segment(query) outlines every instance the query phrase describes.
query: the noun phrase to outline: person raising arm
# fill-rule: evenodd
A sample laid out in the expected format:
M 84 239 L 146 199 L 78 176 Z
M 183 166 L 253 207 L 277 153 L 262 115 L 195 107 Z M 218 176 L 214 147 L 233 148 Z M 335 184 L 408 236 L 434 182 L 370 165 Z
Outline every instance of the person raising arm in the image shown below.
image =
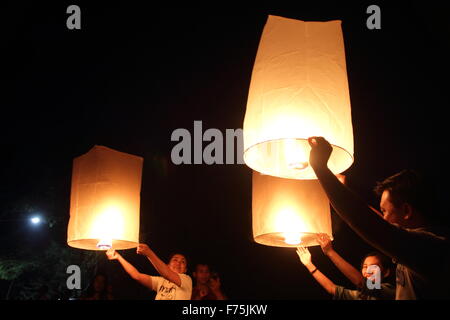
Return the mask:
M 317 268 L 311 261 L 311 255 L 308 249 L 304 247 L 297 247 L 297 253 L 301 261 L 319 284 L 336 300 L 392 300 L 395 296 L 395 288 L 389 283 L 382 281 L 390 274 L 390 270 L 386 263 L 386 257 L 377 252 L 373 252 L 365 256 L 361 265 L 361 271 L 358 271 L 341 258 L 346 263 L 345 268 L 352 269 L 347 272 L 351 273 L 352 279 L 358 279 L 358 285 L 356 290 L 348 289 L 341 286 L 337 285 L 322 273 Z M 372 288 L 366 286 L 363 279 L 366 279 L 372 283 L 373 278 L 380 280 L 380 287 L 375 286 Z M 358 275 L 354 274 L 355 271 Z M 378 268 L 373 268 L 375 266 Z
M 397 286 L 396 299 L 441 298 L 450 298 L 449 281 L 445 273 L 449 266 L 450 247 L 448 237 L 448 230 L 443 230 L 430 225 L 430 221 L 428 217 L 430 204 L 425 198 L 427 188 L 418 175 L 411 171 L 405 170 L 385 180 L 377 188 L 381 195 L 380 206 L 383 217 L 373 214 L 373 210 L 357 196 L 339 181 L 337 177 L 331 172 L 327 165 L 332 149 L 331 145 L 322 137 L 312 137 L 308 139 L 311 148 L 310 157 L 310 163 L 337 214 L 364 240 L 370 245 L 398 262 L 397 267 Z
M 334 296 L 336 289 L 336 284 L 332 281 L 321 272 L 317 268 L 312 262 L 311 257 L 309 250 L 305 247 L 297 247 L 297 253 L 301 262 L 320 285 L 325 289 L 327 293 Z
M 331 240 L 327 234 L 321 233 L 317 235 L 317 240 L 319 243 L 323 252 L 336 266 L 356 287 L 361 288 L 363 284 L 364 278 L 361 272 L 356 269 L 338 254 L 333 248 Z
M 187 262 L 185 256 L 181 254 L 172 254 L 167 265 L 145 244 L 139 244 L 137 248 L 137 253 L 145 256 L 156 269 L 160 276 L 151 276 L 140 272 L 117 252 L 113 249 L 109 249 L 106 253 L 109 260 L 117 260 L 128 274 L 135 280 L 141 284 L 157 292 L 155 300 L 190 300 L 192 292 L 192 281 L 190 277 L 185 274 L 187 270 Z

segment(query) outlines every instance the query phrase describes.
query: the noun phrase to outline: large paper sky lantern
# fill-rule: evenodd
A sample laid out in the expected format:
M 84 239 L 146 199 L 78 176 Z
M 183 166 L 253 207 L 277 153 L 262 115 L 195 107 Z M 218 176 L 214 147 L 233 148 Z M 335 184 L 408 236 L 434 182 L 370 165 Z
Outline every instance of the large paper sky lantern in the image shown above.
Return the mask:
M 87 153 L 74 159 L 73 164 L 71 193 L 70 216 L 67 241 L 69 246 L 91 250 L 104 250 L 109 248 L 120 249 L 126 249 L 137 247 L 139 240 L 139 219 L 141 182 L 143 158 L 121 152 L 102 146 L 95 146 Z
M 333 151 L 327 166 L 335 173 L 342 173 L 353 163 L 353 135 L 349 94 L 341 21 L 315 22 L 307 22 L 274 16 L 269 16 L 261 37 L 252 74 L 243 129 L 244 135 L 244 160 L 249 167 L 264 174 L 293 179 L 317 179 L 315 174 L 308 162 L 310 149 L 307 139 L 312 136 L 323 136 L 333 145 Z
M 252 206 L 253 216 L 252 224 L 254 240 L 258 243 L 265 245 L 283 247 L 310 246 L 319 245 L 316 239 L 317 233 L 327 233 L 333 240 L 329 201 L 318 180 L 303 180 L 285 179 L 261 174 L 253 170 Z

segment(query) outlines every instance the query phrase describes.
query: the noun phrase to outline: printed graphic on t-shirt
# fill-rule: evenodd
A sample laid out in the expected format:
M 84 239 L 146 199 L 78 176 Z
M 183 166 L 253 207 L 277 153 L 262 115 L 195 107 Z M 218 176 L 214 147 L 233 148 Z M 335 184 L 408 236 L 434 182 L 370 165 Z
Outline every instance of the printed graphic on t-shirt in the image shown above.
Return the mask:
M 167 280 L 164 280 L 159 289 L 158 295 L 159 294 L 160 295 L 160 299 L 163 300 L 174 300 L 176 295 L 177 286 L 173 283 Z

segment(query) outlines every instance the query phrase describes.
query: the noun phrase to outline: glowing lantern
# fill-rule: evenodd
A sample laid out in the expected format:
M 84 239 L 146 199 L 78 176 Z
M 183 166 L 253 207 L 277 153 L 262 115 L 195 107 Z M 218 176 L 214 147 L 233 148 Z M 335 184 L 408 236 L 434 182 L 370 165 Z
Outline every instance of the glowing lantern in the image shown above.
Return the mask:
M 316 241 L 316 233 L 327 233 L 332 240 L 332 230 L 329 201 L 318 180 L 297 180 L 280 178 L 261 174 L 253 170 L 252 204 L 253 218 L 253 235 L 256 242 L 261 244 L 282 247 L 311 246 L 320 244 Z
M 110 248 L 119 249 L 126 249 L 137 247 L 139 240 L 139 220 L 141 177 L 142 173 L 143 159 L 140 157 L 124 153 L 102 146 L 95 146 L 87 153 L 74 159 L 73 164 L 71 193 L 70 216 L 68 227 L 68 245 L 77 248 L 92 250 L 102 250 Z
M 269 16 L 263 31 L 253 68 L 243 129 L 244 133 L 244 160 L 249 167 L 264 174 L 293 179 L 316 179 L 316 175 L 308 163 L 310 148 L 307 139 L 312 136 L 323 136 L 334 146 L 328 165 L 335 174 L 345 171 L 353 162 L 353 135 L 349 94 L 341 21 L 317 22 L 307 22 L 273 16 Z

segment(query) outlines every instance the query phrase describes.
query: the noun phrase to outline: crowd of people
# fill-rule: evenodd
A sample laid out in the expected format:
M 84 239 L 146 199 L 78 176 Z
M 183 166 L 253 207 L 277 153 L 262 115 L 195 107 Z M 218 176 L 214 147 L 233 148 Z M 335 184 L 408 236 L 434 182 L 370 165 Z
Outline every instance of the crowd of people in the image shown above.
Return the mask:
M 332 149 L 331 145 L 322 137 L 313 137 L 308 140 L 311 146 L 310 163 L 327 195 L 334 210 L 364 241 L 377 250 L 363 257 L 359 270 L 350 264 L 334 250 L 328 235 L 319 233 L 316 238 L 324 253 L 353 284 L 355 288 L 351 289 L 337 285 L 326 276 L 313 264 L 311 254 L 306 247 L 298 247 L 297 253 L 301 262 L 316 280 L 334 299 L 355 300 L 394 300 L 437 299 L 450 298 L 449 281 L 445 274 L 449 268 L 450 247 L 447 229 L 439 226 L 433 218 L 427 193 L 427 185 L 415 171 L 405 170 L 377 184 L 375 191 L 380 197 L 380 211 L 366 204 L 345 185 L 345 180 L 333 174 L 327 165 Z M 173 254 L 166 265 L 146 244 L 138 244 L 137 253 L 145 256 L 158 272 L 158 276 L 142 274 L 114 250 L 108 250 L 106 254 L 110 260 L 117 260 L 131 277 L 140 283 L 156 292 L 156 300 L 223 300 L 227 298 L 221 288 L 220 278 L 212 271 L 207 263 L 198 263 L 192 274 L 195 284 L 187 273 L 187 259 L 182 253 Z M 378 279 L 378 286 L 374 284 L 373 279 Z M 395 275 L 395 281 L 388 281 Z
M 227 299 L 222 290 L 220 278 L 217 272 L 212 272 L 209 264 L 203 262 L 196 264 L 191 278 L 187 273 L 187 259 L 184 254 L 178 253 L 172 254 L 167 264 L 160 259 L 148 245 L 144 244 L 138 244 L 137 253 L 146 257 L 160 275 L 154 276 L 146 274 L 140 272 L 121 255 L 113 249 L 108 250 L 106 254 L 109 260 L 117 260 L 128 275 L 142 285 L 156 292 L 155 300 L 223 300 Z M 193 276 L 195 282 L 191 281 Z
M 330 237 L 325 234 L 317 234 L 317 240 L 323 252 L 350 281 L 355 288 L 346 288 L 336 284 L 320 271 L 313 262 L 309 249 L 301 246 L 296 249 L 299 259 L 313 277 L 333 299 L 354 300 L 391 300 L 450 299 L 449 277 L 445 276 L 450 267 L 449 230 L 434 219 L 431 200 L 428 196 L 429 187 L 420 175 L 410 170 L 404 170 L 378 183 L 374 190 L 380 198 L 380 212 L 363 201 L 347 186 L 343 177 L 334 175 L 327 165 L 333 147 L 322 137 L 313 137 L 308 140 L 311 147 L 309 162 L 329 199 L 335 213 L 364 241 L 376 250 L 363 257 L 359 268 L 353 266 L 334 250 Z M 218 273 L 213 271 L 209 262 L 199 262 L 194 265 L 192 276 L 188 275 L 188 259 L 183 253 L 172 254 L 167 263 L 161 260 L 147 244 L 140 243 L 136 252 L 146 258 L 159 275 L 150 275 L 140 272 L 117 251 L 110 249 L 106 253 L 108 259 L 117 261 L 128 275 L 142 285 L 154 291 L 156 300 L 224 300 L 228 298 L 223 291 Z M 112 288 L 104 274 L 97 274 L 83 300 L 114 300 Z M 46 298 L 44 292 L 39 297 Z M 379 284 L 374 285 L 374 279 Z

